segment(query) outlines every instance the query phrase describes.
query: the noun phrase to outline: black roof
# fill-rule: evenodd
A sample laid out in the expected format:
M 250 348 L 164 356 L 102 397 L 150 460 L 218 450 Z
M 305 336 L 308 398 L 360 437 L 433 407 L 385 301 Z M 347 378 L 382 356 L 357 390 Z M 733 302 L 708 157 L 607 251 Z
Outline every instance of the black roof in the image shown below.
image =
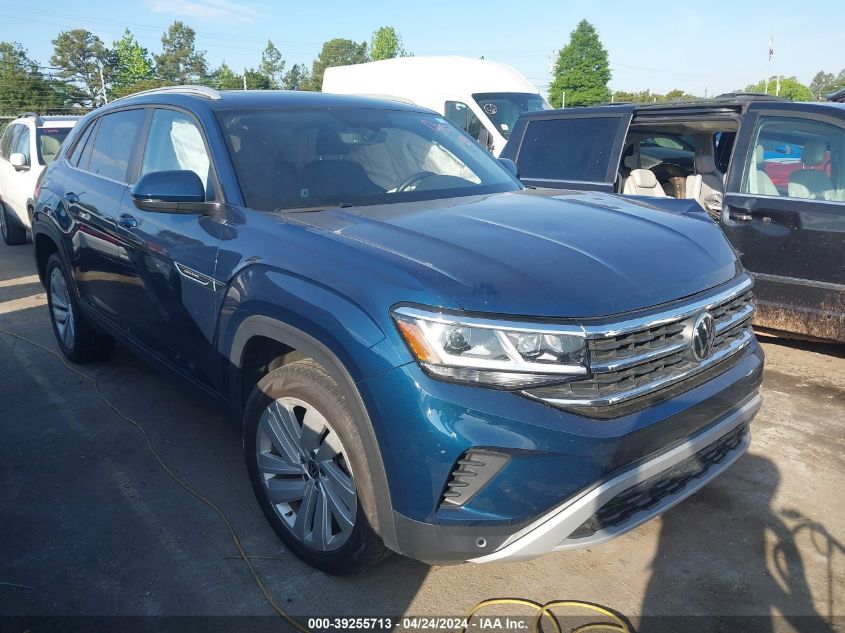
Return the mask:
M 845 88 L 843 88 L 827 96 L 827 100 L 834 102 L 845 103 Z
M 825 102 L 793 102 L 782 97 L 753 93 L 727 93 L 710 99 L 704 100 L 673 102 L 633 103 L 627 102 L 619 103 L 599 104 L 591 106 L 566 108 L 566 113 L 573 115 L 608 115 L 634 112 L 635 115 L 685 115 L 694 116 L 721 115 L 734 116 L 743 114 L 752 103 L 762 109 L 775 109 L 800 110 L 822 114 L 834 108 L 845 108 L 845 103 Z M 523 113 L 520 118 L 532 120 L 558 118 L 562 110 L 548 110 Z
M 231 90 L 217 91 L 210 89 L 180 91 L 177 87 L 165 90 L 155 90 L 128 96 L 115 101 L 105 107 L 118 107 L 131 104 L 169 104 L 187 107 L 199 105 L 214 110 L 234 108 L 265 108 L 292 109 L 326 107 L 383 109 L 419 112 L 427 111 L 425 108 L 397 101 L 348 95 L 340 95 L 324 93 L 281 90 Z

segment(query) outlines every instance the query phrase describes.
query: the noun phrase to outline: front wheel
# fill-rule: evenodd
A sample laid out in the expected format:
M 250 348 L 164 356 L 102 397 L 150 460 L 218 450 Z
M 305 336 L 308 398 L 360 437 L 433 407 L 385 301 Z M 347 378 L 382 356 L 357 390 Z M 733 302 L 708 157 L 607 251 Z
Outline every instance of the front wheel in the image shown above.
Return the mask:
M 346 398 L 338 385 L 319 364 L 307 358 L 269 372 L 256 386 L 247 405 L 244 442 L 247 465 L 254 490 L 264 513 L 274 529 L 293 553 L 312 566 L 332 574 L 347 574 L 362 571 L 380 561 L 388 552 L 371 526 L 361 500 L 362 494 L 373 498 L 372 485 L 362 443 Z
M 63 354 L 72 362 L 83 363 L 106 359 L 113 350 L 115 342 L 112 338 L 97 331 L 82 314 L 61 259 L 58 253 L 53 253 L 48 260 L 45 275 L 48 303 L 52 325 L 57 342 Z

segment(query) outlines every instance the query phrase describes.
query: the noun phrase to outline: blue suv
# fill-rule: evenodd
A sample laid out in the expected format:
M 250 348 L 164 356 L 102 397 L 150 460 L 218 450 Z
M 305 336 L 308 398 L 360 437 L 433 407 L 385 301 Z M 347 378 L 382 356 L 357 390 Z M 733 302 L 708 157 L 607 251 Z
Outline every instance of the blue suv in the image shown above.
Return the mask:
M 735 461 L 748 448 L 748 424 L 759 407 L 763 355 L 751 329 L 752 283 L 716 224 L 694 202 L 637 199 L 601 193 L 524 188 L 515 177 L 513 163 L 497 161 L 471 138 L 431 111 L 395 102 L 298 92 L 226 92 L 179 86 L 120 99 L 82 118 L 39 182 L 33 224 L 35 256 L 58 344 L 67 358 L 80 363 L 106 357 L 117 340 L 153 364 L 222 403 L 242 430 L 247 467 L 258 501 L 270 524 L 293 552 L 316 567 L 335 574 L 361 570 L 393 551 L 430 563 L 522 560 L 555 550 L 595 546 L 640 524 L 691 494 Z

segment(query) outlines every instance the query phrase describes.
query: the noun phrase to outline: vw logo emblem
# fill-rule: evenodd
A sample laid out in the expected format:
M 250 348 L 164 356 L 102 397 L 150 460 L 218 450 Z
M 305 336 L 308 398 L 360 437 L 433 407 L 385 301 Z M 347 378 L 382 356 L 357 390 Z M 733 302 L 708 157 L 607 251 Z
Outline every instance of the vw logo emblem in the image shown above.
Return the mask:
M 703 361 L 711 355 L 715 341 L 715 320 L 709 312 L 704 312 L 698 316 L 692 328 L 691 343 L 691 352 L 694 359 L 699 362 Z

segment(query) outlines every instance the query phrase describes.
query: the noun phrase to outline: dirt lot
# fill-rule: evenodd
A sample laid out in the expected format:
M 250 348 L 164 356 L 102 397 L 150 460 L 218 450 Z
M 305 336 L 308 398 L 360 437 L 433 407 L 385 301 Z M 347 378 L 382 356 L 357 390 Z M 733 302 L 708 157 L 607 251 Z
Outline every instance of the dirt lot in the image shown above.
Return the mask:
M 571 598 L 602 604 L 627 616 L 640 632 L 675 615 L 671 630 L 763 630 L 831 631 L 845 623 L 845 457 L 845 360 L 842 347 L 768 340 L 763 409 L 754 422 L 752 451 L 712 484 L 662 517 L 596 550 L 553 554 L 535 561 L 508 565 L 431 567 L 396 557 L 365 576 L 333 579 L 307 567 L 285 551 L 261 515 L 245 474 L 239 437 L 219 412 L 192 398 L 120 349 L 112 361 L 83 368 L 122 411 L 144 424 L 154 444 L 175 472 L 226 512 L 270 592 L 282 607 L 305 622 L 307 616 L 334 614 L 389 615 L 460 615 L 486 597 L 517 596 L 541 602 Z M 0 333 L 0 615 L 166 615 L 273 615 L 219 517 L 172 482 L 150 456 L 142 435 L 97 398 L 91 385 L 42 350 Z M 33 274 L 31 247 L 0 247 L 0 326 L 55 349 L 42 290 Z M 733 619 L 717 624 L 698 615 L 786 617 Z

